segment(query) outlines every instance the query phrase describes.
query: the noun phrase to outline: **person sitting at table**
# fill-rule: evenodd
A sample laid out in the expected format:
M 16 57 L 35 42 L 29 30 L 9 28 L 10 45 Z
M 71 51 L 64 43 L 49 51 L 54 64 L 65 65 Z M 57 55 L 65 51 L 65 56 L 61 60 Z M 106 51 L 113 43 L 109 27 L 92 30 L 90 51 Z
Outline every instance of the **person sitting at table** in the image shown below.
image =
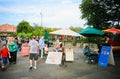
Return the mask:
M 101 49 L 98 45 L 98 48 L 94 49 L 91 53 L 90 51 L 90 59 L 93 63 L 93 61 L 98 61 L 100 54 Z
M 85 49 L 84 47 L 83 52 L 87 59 L 89 58 L 90 54 L 90 50 L 89 46 L 85 46 Z

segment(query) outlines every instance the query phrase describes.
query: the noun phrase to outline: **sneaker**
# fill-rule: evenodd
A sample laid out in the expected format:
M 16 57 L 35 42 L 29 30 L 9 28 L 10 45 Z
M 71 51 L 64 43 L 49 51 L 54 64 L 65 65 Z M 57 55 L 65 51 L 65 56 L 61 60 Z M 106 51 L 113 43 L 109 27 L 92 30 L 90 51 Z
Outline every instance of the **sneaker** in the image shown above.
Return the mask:
M 92 64 L 94 61 L 95 60 L 91 60 Z
M 13 62 L 9 62 L 10 66 L 12 63 Z
M 84 61 L 87 63 L 88 63 L 88 60 Z
M 37 69 L 37 67 L 34 67 L 34 69 Z
M 16 62 L 13 62 L 13 64 L 16 64 Z
M 32 67 L 31 65 L 29 69 L 30 69 L 31 71 Z
M 0 69 L 3 71 L 4 71 L 7 69 L 5 68 Z

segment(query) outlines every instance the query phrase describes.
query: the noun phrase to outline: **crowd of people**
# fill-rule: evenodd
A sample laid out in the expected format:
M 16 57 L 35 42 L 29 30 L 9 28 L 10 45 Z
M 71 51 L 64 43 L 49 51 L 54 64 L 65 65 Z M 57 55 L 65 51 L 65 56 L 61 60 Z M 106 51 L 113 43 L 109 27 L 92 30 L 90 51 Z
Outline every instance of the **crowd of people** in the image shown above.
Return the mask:
M 0 55 L 1 59 L 1 63 L 2 62 L 1 66 L 1 70 L 5 70 L 6 68 L 6 66 L 9 60 L 9 64 L 13 64 L 11 63 L 16 64 L 17 60 L 17 56 L 18 46 L 16 40 L 15 42 L 15 38 L 11 37 L 10 37 L 7 42 L 8 43 L 4 42 L 3 44 L 1 39 L 1 46 L 0 51 L 1 57 Z
M 45 56 L 46 58 L 49 52 L 49 49 L 48 44 L 45 44 L 44 37 L 42 36 L 41 35 L 39 40 L 36 40 L 36 38 L 34 35 L 29 41 L 25 41 L 22 43 L 19 38 L 19 41 L 18 39 L 13 37 L 9 37 L 9 39 L 5 42 L 2 44 L 2 39 L 0 42 L 1 42 L 0 53 L 0 67 L 1 67 L 0 69 L 3 71 L 7 69 L 7 65 L 6 67 L 7 64 L 11 65 L 12 64 L 16 64 L 17 62 L 17 54 L 18 50 L 20 53 L 22 49 L 22 44 L 26 43 L 29 47 L 28 51 L 29 53 L 29 61 L 30 59 L 29 64 L 30 64 L 29 67 L 30 70 L 34 68 L 35 69 L 37 69 L 37 61 L 39 56 L 42 60 Z M 64 52 L 64 48 L 62 44 L 63 43 L 58 40 L 60 39 L 56 39 L 55 46 L 56 51 L 61 52 L 63 52 L 62 60 L 62 64 L 63 64 L 64 54 L 65 56 Z
M 6 70 L 7 66 L 5 66 L 9 63 L 10 64 L 16 64 L 17 62 L 17 54 L 18 50 L 20 52 L 22 52 L 22 46 L 25 45 L 29 47 L 28 51 L 27 51 L 29 54 L 29 61 L 30 59 L 29 64 L 30 64 L 29 67 L 30 70 L 34 68 L 35 69 L 37 69 L 37 61 L 39 56 L 42 60 L 45 57 L 46 58 L 50 50 L 49 49 L 49 45 L 45 43 L 43 35 L 42 37 L 41 35 L 39 40 L 36 40 L 36 38 L 34 35 L 31 39 L 30 38 L 28 42 L 27 40 L 21 41 L 21 39 L 16 38 L 12 37 L 8 37 L 10 38 L 6 40 L 8 41 L 2 42 L 1 38 L 0 41 L 0 69 L 2 70 Z M 99 45 L 98 46 L 98 47 L 92 51 L 91 50 L 89 47 L 90 46 L 85 46 L 85 48 L 83 50 L 84 55 L 86 56 L 86 60 L 89 60 L 91 58 L 92 60 L 92 57 L 95 58 L 95 56 L 97 61 L 101 50 L 101 47 L 103 46 Z M 62 58 L 61 65 L 64 65 L 65 61 L 65 53 L 64 51 L 65 49 L 62 43 L 63 42 L 58 39 L 57 38 L 54 44 L 55 50 L 55 51 L 60 52 L 62 52 Z M 107 37 L 105 43 L 109 43 L 109 39 Z

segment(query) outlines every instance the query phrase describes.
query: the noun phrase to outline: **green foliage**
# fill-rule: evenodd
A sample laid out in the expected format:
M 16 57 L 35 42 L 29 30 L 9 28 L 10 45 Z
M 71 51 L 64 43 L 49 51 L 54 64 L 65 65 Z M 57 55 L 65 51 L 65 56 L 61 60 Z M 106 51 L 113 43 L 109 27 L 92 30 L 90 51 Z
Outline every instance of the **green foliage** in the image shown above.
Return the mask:
M 30 33 L 18 33 L 17 36 L 20 37 L 29 37 L 29 38 L 34 34 Z
M 17 35 L 17 33 L 12 33 L 11 36 L 16 37 Z
M 102 29 L 106 29 L 106 28 L 114 26 L 116 23 L 116 21 L 118 26 L 119 26 L 120 18 L 120 14 L 119 16 L 120 12 L 119 10 L 120 6 L 120 1 L 118 0 L 82 0 L 82 4 L 81 2 L 79 9 L 80 8 L 82 13 L 82 17 L 80 18 L 88 20 L 87 21 L 87 25 L 91 25 L 95 27 L 95 28 Z
M 44 29 L 45 29 L 49 32 L 51 32 L 51 28 L 48 28 L 42 27 L 36 24 L 34 24 L 33 29 L 33 35 L 38 36 L 43 36 L 44 34 Z
M 17 26 L 17 32 L 19 33 L 22 32 L 20 33 L 24 32 L 22 33 L 28 33 L 32 32 L 32 27 L 27 21 L 24 21 L 20 22 Z
M 41 34 L 41 30 L 39 26 L 35 26 L 33 31 L 33 35 L 38 36 L 42 35 Z
M 22 33 L 18 33 L 17 35 L 18 37 L 22 37 Z
M 93 43 L 97 44 L 105 42 L 105 40 L 101 37 L 85 37 L 87 38 L 82 38 L 79 40 L 77 40 L 77 42 L 86 43 Z
M 84 28 L 78 27 L 72 27 L 71 25 L 70 29 L 76 32 L 82 30 Z
M 47 33 L 54 31 L 54 29 L 52 28 L 47 28 L 45 29 L 49 32 Z

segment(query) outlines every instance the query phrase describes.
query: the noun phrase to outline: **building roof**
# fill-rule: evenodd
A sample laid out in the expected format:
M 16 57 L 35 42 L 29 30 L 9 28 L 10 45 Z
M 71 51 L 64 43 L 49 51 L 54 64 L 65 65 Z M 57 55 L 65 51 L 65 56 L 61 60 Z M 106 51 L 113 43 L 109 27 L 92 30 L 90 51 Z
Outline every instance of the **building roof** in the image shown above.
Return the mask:
M 15 25 L 7 24 L 3 24 L 1 25 L 0 26 L 0 32 L 16 32 L 16 26 Z

